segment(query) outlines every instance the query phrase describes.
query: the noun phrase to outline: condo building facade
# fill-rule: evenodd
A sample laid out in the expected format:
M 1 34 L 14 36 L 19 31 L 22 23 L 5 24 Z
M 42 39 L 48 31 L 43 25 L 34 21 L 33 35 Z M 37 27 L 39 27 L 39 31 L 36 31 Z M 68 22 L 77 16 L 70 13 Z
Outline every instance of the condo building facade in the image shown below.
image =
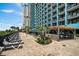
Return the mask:
M 31 8 L 31 26 L 33 30 L 37 25 L 44 25 L 49 27 L 50 26 L 61 26 L 59 25 L 70 26 L 75 28 L 79 28 L 79 3 L 38 3 L 34 4 L 36 3 L 32 3 L 30 4 Z
M 31 12 L 30 14 L 31 11 L 30 6 L 29 4 L 23 4 L 23 20 L 24 20 L 23 24 L 23 28 L 28 27 L 30 27 L 30 21 L 31 15 L 30 17 Z

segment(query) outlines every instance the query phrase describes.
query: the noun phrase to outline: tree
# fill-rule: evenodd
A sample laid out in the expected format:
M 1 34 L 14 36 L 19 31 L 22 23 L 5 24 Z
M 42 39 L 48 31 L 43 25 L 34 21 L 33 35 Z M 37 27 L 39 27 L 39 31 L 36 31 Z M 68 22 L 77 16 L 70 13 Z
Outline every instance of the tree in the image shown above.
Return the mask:
M 36 30 L 39 34 L 40 35 L 37 39 L 36 42 L 40 43 L 41 44 L 48 44 L 52 42 L 52 40 L 47 36 L 45 35 L 49 32 L 49 28 L 47 26 L 43 25 L 38 25 L 37 27 L 36 25 Z
M 19 27 L 11 26 L 10 28 L 15 31 L 19 31 Z
M 31 27 L 27 26 L 25 26 L 24 31 L 24 32 L 29 33 L 31 31 Z
M 15 26 L 13 26 L 9 27 L 13 30 L 15 29 Z
M 17 28 L 15 29 L 19 31 L 19 27 L 15 27 Z
M 42 35 L 46 35 L 46 33 L 49 33 L 49 28 L 47 26 L 43 25 L 40 25 L 36 26 L 36 31 Z

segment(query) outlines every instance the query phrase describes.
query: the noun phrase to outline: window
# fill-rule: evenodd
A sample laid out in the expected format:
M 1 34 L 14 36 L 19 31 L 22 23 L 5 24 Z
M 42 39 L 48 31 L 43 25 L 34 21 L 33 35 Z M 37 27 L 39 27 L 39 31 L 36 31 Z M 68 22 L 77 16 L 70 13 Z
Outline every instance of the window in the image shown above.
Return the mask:
M 48 16 L 45 16 L 45 20 L 47 17 Z
M 51 7 L 51 4 L 48 4 L 48 7 Z
M 51 19 L 48 19 L 48 21 L 51 21 Z
M 65 21 L 62 21 L 62 25 L 66 24 L 65 23 Z
M 49 27 L 51 24 L 48 24 Z
M 52 23 L 53 26 L 56 26 L 56 23 Z
M 66 22 L 63 21 L 59 22 L 59 25 L 64 25 L 65 23 Z
M 47 14 L 47 12 L 44 13 Z
M 46 6 L 46 3 L 43 5 Z
M 46 7 L 45 10 L 47 9 Z
M 50 15 L 52 14 L 48 14 L 48 17 L 52 16 Z
M 60 6 L 62 3 L 59 3 Z
M 47 11 L 50 12 L 52 10 L 50 9 Z

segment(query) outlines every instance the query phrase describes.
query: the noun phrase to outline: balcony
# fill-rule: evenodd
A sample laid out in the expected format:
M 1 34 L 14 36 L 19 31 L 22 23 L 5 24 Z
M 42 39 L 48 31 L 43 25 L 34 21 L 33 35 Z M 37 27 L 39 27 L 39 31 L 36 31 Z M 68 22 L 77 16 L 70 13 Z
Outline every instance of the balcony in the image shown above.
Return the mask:
M 76 6 L 68 7 L 68 11 L 67 9 L 68 12 L 78 9 L 76 8 L 79 8 L 79 5 L 74 5 Z
M 52 17 L 56 17 L 58 15 L 55 14 L 53 15 L 52 16 Z
M 64 18 L 61 18 L 57 21 L 64 21 Z
M 58 14 L 61 15 L 65 14 L 65 11 L 63 11 Z
M 48 12 L 49 14 L 51 11 L 51 9 L 49 9 Z
M 54 3 L 53 2 L 52 7 L 55 7 L 56 5 L 56 3 Z
M 50 2 L 48 5 L 48 8 L 52 7 L 51 6 Z
M 62 8 L 66 5 L 62 4 L 61 5 L 60 4 L 58 8 Z
M 53 19 L 52 22 L 55 23 L 58 21 L 55 19 Z
M 70 15 L 69 14 L 68 19 L 72 19 L 77 18 L 79 17 L 79 14 L 75 15 Z
M 52 12 L 56 12 L 56 9 L 53 9 Z

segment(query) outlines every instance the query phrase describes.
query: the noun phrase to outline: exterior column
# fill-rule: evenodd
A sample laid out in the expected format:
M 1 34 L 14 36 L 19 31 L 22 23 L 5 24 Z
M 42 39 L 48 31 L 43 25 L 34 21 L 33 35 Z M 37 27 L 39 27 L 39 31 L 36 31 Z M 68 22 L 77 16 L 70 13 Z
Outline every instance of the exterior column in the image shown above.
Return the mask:
M 65 27 L 67 24 L 67 3 L 65 3 Z
M 52 21 L 53 23 L 52 16 L 52 10 L 53 12 L 52 6 L 52 2 L 51 4 L 51 27 L 52 25 Z
M 57 8 L 57 23 L 58 31 L 57 32 L 58 36 L 58 40 L 59 40 L 59 36 L 60 32 L 59 27 L 59 22 L 58 11 L 58 2 L 56 6 L 57 6 L 56 10 Z

